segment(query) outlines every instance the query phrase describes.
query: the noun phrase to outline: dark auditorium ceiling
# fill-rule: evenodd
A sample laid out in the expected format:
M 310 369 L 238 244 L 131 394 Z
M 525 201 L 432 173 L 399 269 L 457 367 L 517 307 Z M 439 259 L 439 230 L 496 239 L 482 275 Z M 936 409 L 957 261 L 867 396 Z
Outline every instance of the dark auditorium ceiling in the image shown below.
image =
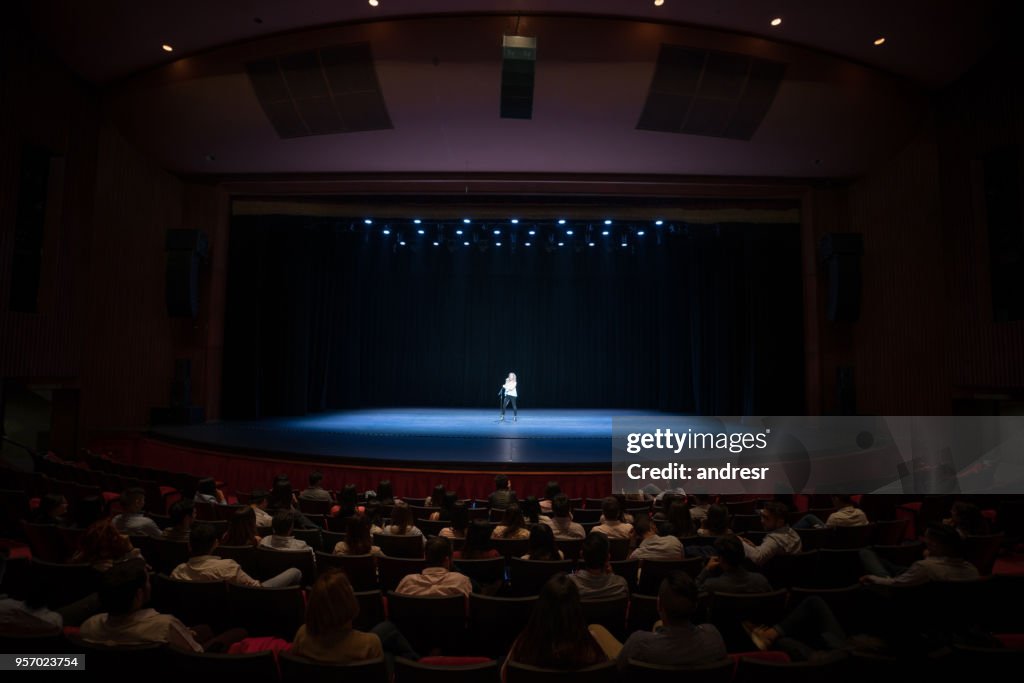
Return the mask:
M 790 177 L 852 177 L 891 156 L 921 126 L 931 93 L 956 79 L 982 57 L 992 40 L 998 0 L 856 0 L 667 0 L 659 8 L 650 0 L 380 0 L 377 8 L 362 0 L 136 2 L 127 0 L 33 0 L 24 4 L 35 33 L 78 75 L 101 88 L 107 109 L 121 131 L 149 156 L 176 173 L 213 175 L 364 173 L 444 173 L 617 174 Z M 743 128 L 748 139 L 691 134 L 692 124 L 679 132 L 637 129 L 663 44 L 785 66 L 784 74 L 756 126 Z M 301 53 L 336 54 L 336 48 L 366 43 L 390 128 L 288 137 L 279 135 L 255 91 L 246 67 Z M 532 119 L 504 119 L 499 116 L 503 35 L 516 32 L 538 38 Z

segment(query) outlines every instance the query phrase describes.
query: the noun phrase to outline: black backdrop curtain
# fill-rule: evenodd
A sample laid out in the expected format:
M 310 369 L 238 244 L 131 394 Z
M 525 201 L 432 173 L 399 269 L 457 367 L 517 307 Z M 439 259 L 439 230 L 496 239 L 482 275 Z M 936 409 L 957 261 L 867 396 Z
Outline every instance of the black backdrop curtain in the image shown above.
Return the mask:
M 714 415 L 803 413 L 803 345 L 799 225 L 699 225 L 643 237 L 625 249 L 616 244 L 559 248 L 529 247 L 437 247 L 412 233 L 405 248 L 377 230 L 298 216 L 235 217 L 230 242 L 223 387 L 225 418 L 250 418 L 369 406 L 497 406 L 497 390 L 509 370 L 519 375 L 520 408 L 627 408 Z

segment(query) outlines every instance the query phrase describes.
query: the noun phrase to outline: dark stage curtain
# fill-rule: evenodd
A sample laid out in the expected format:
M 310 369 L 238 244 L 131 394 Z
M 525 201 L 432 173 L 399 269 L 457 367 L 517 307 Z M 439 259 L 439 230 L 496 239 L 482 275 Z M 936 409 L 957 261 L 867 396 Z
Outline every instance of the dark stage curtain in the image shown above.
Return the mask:
M 652 231 L 629 247 L 605 246 L 489 248 L 435 246 L 413 234 L 404 248 L 372 229 L 296 216 L 235 217 L 230 243 L 223 388 L 225 418 L 250 418 L 369 406 L 497 406 L 497 390 L 509 370 L 519 375 L 520 408 L 624 408 L 714 415 L 803 414 L 803 344 L 799 225 L 744 225 L 688 226 L 659 235 Z

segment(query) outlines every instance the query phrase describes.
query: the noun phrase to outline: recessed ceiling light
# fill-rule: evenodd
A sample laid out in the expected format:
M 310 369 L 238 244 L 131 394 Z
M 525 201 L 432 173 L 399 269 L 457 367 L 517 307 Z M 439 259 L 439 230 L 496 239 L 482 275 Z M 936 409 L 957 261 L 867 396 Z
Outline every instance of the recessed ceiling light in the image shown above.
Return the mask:
M 168 44 L 164 44 L 163 43 L 162 48 L 165 52 L 172 52 L 174 48 L 170 45 Z
M 375 7 L 379 6 L 379 0 L 368 0 L 370 6 Z
M 656 6 L 660 6 L 664 5 L 665 0 L 654 0 L 654 5 Z
M 874 46 L 879 46 L 883 45 L 886 41 L 886 37 L 879 37 L 873 41 Z
M 782 24 L 782 18 L 780 17 L 775 17 L 770 22 L 771 26 L 776 27 Z

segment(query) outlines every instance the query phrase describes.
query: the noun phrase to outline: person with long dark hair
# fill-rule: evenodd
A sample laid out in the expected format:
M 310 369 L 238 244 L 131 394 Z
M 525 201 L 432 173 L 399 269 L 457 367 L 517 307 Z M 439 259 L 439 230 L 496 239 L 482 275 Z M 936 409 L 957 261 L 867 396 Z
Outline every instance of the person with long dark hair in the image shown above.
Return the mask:
M 530 532 L 526 525 L 522 512 L 518 504 L 512 503 L 505 510 L 502 523 L 494 528 L 492 537 L 496 539 L 524 540 L 529 538 Z
M 541 513 L 545 515 L 550 515 L 552 510 L 552 502 L 554 498 L 562 492 L 559 483 L 556 481 L 549 481 L 546 486 L 544 494 L 539 502 Z
M 491 545 L 491 527 L 484 519 L 471 520 L 466 530 L 463 550 L 454 552 L 453 559 L 489 559 L 501 556 Z
M 228 523 L 228 528 L 222 537 L 221 544 L 229 546 L 254 546 L 259 544 L 262 539 L 257 533 L 257 519 L 255 509 L 249 505 L 235 511 Z
M 429 519 L 435 521 L 450 521 L 453 510 L 458 501 L 456 492 L 452 491 L 445 491 L 440 505 L 440 509 L 431 513 Z
M 371 526 L 370 520 L 365 515 L 357 515 L 350 518 L 346 525 L 346 539 L 337 543 L 333 551 L 334 555 L 363 555 L 367 554 L 382 555 L 380 547 L 372 545 Z
M 506 663 L 510 661 L 543 668 L 571 671 L 581 669 L 607 661 L 609 658 L 589 631 L 584 617 L 577 587 L 566 574 L 557 574 L 544 584 L 527 625 L 511 647 Z
M 435 507 L 439 508 L 443 506 L 446 490 L 445 486 L 442 484 L 438 484 L 433 489 L 430 497 L 425 500 L 424 505 L 426 507 Z
M 551 527 L 543 524 L 536 524 L 530 530 L 528 552 L 524 555 L 522 559 L 527 560 L 541 560 L 548 561 L 565 559 L 563 553 L 557 548 Z
M 451 511 L 450 526 L 441 529 L 439 536 L 451 539 L 456 538 L 465 539 L 467 534 L 467 529 L 469 525 L 469 512 L 464 503 L 460 502 L 456 502 Z

